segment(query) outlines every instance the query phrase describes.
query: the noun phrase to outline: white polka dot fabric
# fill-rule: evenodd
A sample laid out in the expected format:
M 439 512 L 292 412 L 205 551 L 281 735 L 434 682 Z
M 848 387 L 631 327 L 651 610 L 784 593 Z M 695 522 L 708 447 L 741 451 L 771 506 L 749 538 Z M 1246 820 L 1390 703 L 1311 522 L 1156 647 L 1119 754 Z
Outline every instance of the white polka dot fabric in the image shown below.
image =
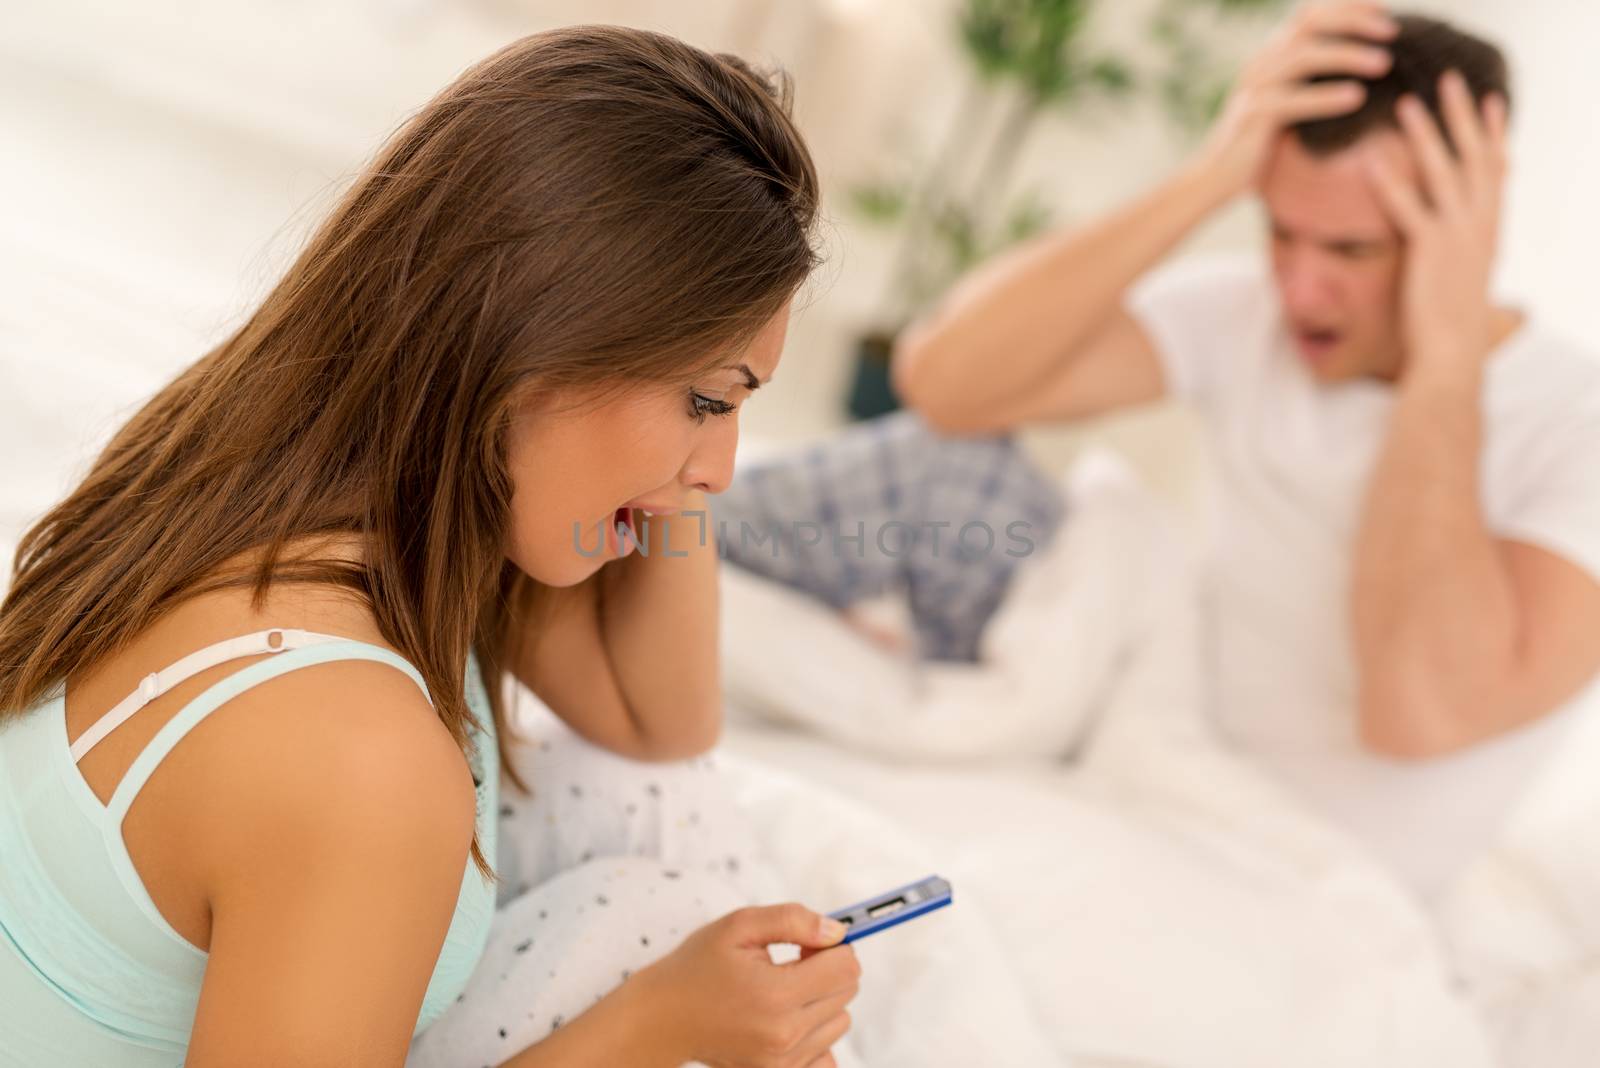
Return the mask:
M 637 971 L 674 949 L 692 930 L 743 906 L 787 901 L 775 872 L 763 859 L 752 832 L 733 803 L 713 756 L 674 764 L 646 764 L 628 760 L 584 742 L 553 717 L 544 716 L 520 732 L 527 741 L 514 750 L 515 765 L 534 795 L 523 795 L 507 781 L 501 795 L 498 858 L 499 904 L 483 956 L 460 1000 L 413 1042 L 407 1068 L 474 1068 L 497 1065 L 572 1020 Z M 833 1051 L 842 1068 L 860 1065 L 845 1040 Z

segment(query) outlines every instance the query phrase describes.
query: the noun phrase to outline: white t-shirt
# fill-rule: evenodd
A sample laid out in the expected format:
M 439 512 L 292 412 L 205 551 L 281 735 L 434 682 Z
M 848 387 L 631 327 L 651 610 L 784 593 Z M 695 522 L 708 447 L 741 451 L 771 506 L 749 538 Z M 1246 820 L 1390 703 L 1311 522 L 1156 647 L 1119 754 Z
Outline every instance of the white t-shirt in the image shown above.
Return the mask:
M 1600 705 L 1600 683 L 1544 719 L 1449 757 L 1414 764 L 1372 756 L 1358 744 L 1355 715 L 1357 683 L 1348 612 L 1354 541 L 1369 475 L 1386 435 L 1395 389 L 1372 379 L 1331 386 L 1316 383 L 1292 349 L 1270 278 L 1260 262 L 1214 259 L 1179 263 L 1142 279 L 1126 303 L 1161 355 L 1170 392 L 1194 405 L 1202 415 L 1217 477 L 1208 610 L 1213 714 L 1223 733 L 1325 814 L 1352 829 L 1424 893 L 1437 890 L 1490 841 L 1581 709 Z M 1482 504 L 1494 534 L 1546 548 L 1600 579 L 1600 360 L 1526 322 L 1492 355 L 1486 371 Z

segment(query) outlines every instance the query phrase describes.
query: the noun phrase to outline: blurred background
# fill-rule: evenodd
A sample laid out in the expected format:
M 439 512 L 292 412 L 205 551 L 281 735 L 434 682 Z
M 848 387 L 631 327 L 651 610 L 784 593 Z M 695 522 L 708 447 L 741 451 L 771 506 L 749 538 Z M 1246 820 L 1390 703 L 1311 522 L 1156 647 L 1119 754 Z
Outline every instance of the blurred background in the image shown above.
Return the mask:
M 46 359 L 54 382 L 93 379 L 95 397 L 129 404 L 197 355 L 250 308 L 345 182 L 401 119 L 470 62 L 524 33 L 578 21 L 611 21 L 663 30 L 701 45 L 784 66 L 796 78 L 798 115 L 826 180 L 828 261 L 795 325 L 780 390 L 748 409 L 746 429 L 769 438 L 798 438 L 882 406 L 883 342 L 973 258 L 1040 227 L 1090 216 L 1168 170 L 1199 138 L 1235 64 L 1259 42 L 1288 5 L 1284 0 L 650 0 L 385 0 L 119 3 L 115 0 L 61 0 L 11 8 L 0 43 L 0 132 L 6 148 L 0 245 L 0 385 L 8 391 L 44 389 L 29 368 Z M 1412 6 L 1443 13 L 1506 44 L 1516 71 L 1515 167 L 1503 266 L 1504 289 L 1570 333 L 1596 338 L 1588 308 L 1592 236 L 1600 232 L 1600 148 L 1582 85 L 1600 29 L 1600 6 L 1585 0 L 1425 0 Z M 1258 227 L 1253 206 L 1243 203 L 1195 237 L 1192 248 L 1252 247 Z M 39 505 L 58 491 L 63 475 L 46 460 L 45 469 L 5 474 L 35 480 Z M 0 452 L 16 455 L 31 434 L 57 428 L 0 425 Z M 98 435 L 114 413 L 100 409 L 68 419 Z M 1137 460 L 1154 467 L 1146 434 L 1127 430 Z

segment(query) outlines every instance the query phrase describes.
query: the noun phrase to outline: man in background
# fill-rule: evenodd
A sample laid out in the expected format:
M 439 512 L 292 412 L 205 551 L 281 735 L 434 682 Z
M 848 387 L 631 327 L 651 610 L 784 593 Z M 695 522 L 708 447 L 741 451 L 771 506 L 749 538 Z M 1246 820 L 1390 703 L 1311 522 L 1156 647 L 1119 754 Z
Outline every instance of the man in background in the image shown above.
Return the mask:
M 1489 296 L 1506 162 L 1507 69 L 1496 47 L 1430 18 L 1391 15 L 1374 3 L 1348 2 L 1301 9 L 1244 71 L 1206 145 L 1167 181 L 1088 226 L 1047 234 L 978 268 L 898 345 L 893 372 L 901 398 L 943 437 L 983 436 L 983 510 L 1038 499 L 1019 453 L 992 444 L 1024 425 L 1085 419 L 1175 396 L 1198 409 L 1215 463 L 1221 529 L 1209 561 L 1210 708 L 1224 737 L 1325 815 L 1355 832 L 1421 891 L 1437 890 L 1489 840 L 1577 713 L 1580 693 L 1600 669 L 1600 363 Z M 1252 191 L 1260 195 L 1272 236 L 1260 257 L 1157 267 L 1187 234 L 1219 208 Z M 911 440 L 871 451 L 870 465 L 882 501 L 904 500 L 910 487 L 892 462 L 915 451 Z M 807 460 L 806 485 L 821 485 L 831 465 L 825 450 Z M 864 453 L 861 434 L 834 451 Z M 956 635 L 972 649 L 971 623 Z

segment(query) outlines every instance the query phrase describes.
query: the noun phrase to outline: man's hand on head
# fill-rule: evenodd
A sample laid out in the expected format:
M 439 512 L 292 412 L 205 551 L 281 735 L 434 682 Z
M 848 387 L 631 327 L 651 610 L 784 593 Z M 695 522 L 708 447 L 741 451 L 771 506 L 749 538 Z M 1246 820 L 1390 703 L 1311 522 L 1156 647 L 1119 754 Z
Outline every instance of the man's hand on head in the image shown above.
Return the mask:
M 1290 18 L 1243 69 L 1200 155 L 1202 167 L 1213 172 L 1237 195 L 1254 187 L 1276 140 L 1290 125 L 1347 114 L 1360 108 L 1366 96 L 1362 80 L 1382 77 L 1393 62 L 1386 45 L 1400 30 L 1383 5 L 1365 0 L 1345 0 L 1341 2 L 1307 5 Z
M 1491 346 L 1492 313 L 1488 290 L 1497 245 L 1503 186 L 1507 167 L 1505 99 L 1492 93 L 1478 107 L 1460 73 L 1449 70 L 1440 80 L 1440 99 L 1450 143 L 1423 103 L 1413 96 L 1402 97 L 1397 106 L 1403 148 L 1376 139 L 1364 147 L 1368 175 L 1405 244 L 1406 262 L 1401 296 L 1407 379 L 1425 378 L 1476 384 L 1484 359 Z

